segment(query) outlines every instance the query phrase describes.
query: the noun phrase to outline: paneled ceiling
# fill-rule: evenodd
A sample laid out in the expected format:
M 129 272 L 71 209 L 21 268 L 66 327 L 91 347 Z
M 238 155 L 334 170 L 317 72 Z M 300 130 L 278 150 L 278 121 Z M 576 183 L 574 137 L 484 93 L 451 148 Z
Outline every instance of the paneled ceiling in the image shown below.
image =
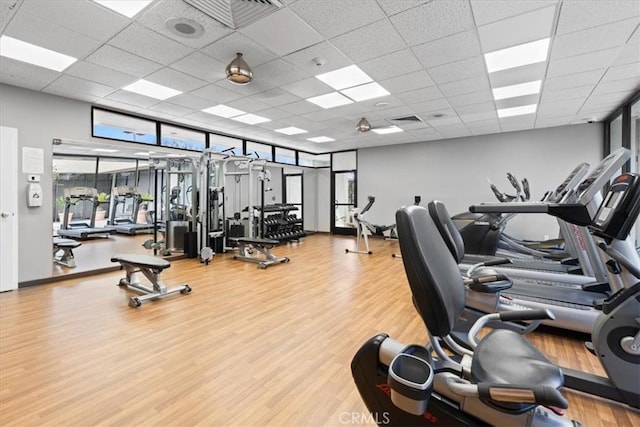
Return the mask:
M 465 0 L 280 0 L 260 18 L 232 29 L 182 0 L 156 0 L 130 19 L 91 0 L 0 0 L 0 26 L 1 34 L 79 59 L 60 73 L 0 55 L 0 82 L 88 102 L 96 105 L 260 141 L 315 152 L 397 144 L 600 121 L 640 88 L 640 0 L 529 1 Z M 325 109 L 305 99 L 335 91 L 315 76 L 355 64 L 390 95 Z M 546 60 L 489 74 L 484 54 L 550 37 Z M 254 74 L 253 82 L 242 87 L 225 80 L 225 66 L 241 51 Z M 122 89 L 142 78 L 183 92 L 162 101 Z M 266 118 L 267 122 L 251 125 L 201 111 L 220 104 Z M 541 92 L 496 101 L 492 89 L 540 80 Z M 190 19 L 204 29 L 200 37 L 190 38 L 171 32 L 166 22 L 172 18 Z M 356 132 L 356 123 L 365 116 L 374 129 L 396 125 L 404 131 L 384 135 Z M 499 118 L 496 110 L 537 104 L 535 113 Z M 246 0 L 199 0 L 233 7 L 234 1 L 259 9 L 259 0 L 253 6 Z M 308 132 L 289 136 L 274 131 L 288 126 L 302 129 Z M 389 119 L 416 115 L 418 122 L 394 122 Z M 324 135 L 336 141 L 319 143 L 306 139 Z

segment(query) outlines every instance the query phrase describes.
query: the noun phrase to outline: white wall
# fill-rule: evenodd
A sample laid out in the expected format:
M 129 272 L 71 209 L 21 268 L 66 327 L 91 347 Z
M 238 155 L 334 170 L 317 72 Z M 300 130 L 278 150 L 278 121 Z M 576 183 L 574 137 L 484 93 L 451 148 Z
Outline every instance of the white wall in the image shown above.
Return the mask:
M 327 168 L 317 169 L 317 231 L 322 232 L 330 232 L 330 210 L 331 206 L 330 199 L 330 170 Z
M 55 96 L 0 84 L 0 125 L 17 128 L 19 135 L 19 154 L 23 147 L 36 147 L 44 150 L 44 172 L 41 178 L 44 196 L 42 207 L 28 209 L 26 205 L 26 191 L 18 191 L 20 240 L 18 251 L 19 263 L 18 280 L 22 282 L 50 277 L 52 273 L 52 225 L 51 221 L 52 191 L 52 138 L 58 138 L 91 141 L 91 110 L 89 104 Z M 26 188 L 27 176 L 21 170 L 18 177 L 19 189 Z
M 602 158 L 602 128 L 599 123 L 560 127 L 392 146 L 360 149 L 358 153 L 358 206 L 365 206 L 367 194 L 376 196 L 376 202 L 369 212 L 367 219 L 375 224 L 387 225 L 395 222 L 395 211 L 402 205 L 412 204 L 416 195 L 422 196 L 423 205 L 434 199 L 444 201 L 451 215 L 468 210 L 470 204 L 484 202 L 497 202 L 487 183 L 487 176 L 504 192 L 514 193 L 506 178 L 506 172 L 511 172 L 521 179 L 527 177 L 531 185 L 532 199 L 539 199 L 547 190 L 555 188 L 579 162 L 587 162 L 593 165 Z M 513 235 L 530 239 L 541 239 L 546 235 L 552 237 L 557 235 L 557 224 L 553 218 L 533 215 L 520 215 L 509 223 L 508 230 Z

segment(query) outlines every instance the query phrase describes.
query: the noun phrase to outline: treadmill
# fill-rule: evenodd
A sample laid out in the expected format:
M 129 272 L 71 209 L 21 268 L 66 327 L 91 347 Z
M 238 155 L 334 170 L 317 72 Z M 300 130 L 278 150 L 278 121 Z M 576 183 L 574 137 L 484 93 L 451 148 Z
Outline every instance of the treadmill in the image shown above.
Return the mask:
M 140 205 L 142 200 L 141 193 L 138 187 L 132 186 L 117 186 L 112 189 L 112 198 L 113 203 L 110 216 L 109 225 L 113 227 L 117 233 L 132 235 L 141 234 L 147 234 L 153 232 L 154 224 L 146 224 L 137 223 L 137 218 Z M 127 200 L 131 200 L 131 213 L 126 213 Z M 123 206 L 123 213 L 119 217 L 117 211 L 118 205 Z
M 97 195 L 98 195 L 97 189 L 89 187 L 72 187 L 64 190 L 65 198 L 64 218 L 63 223 L 57 233 L 60 236 L 80 240 L 85 240 L 91 238 L 101 237 L 108 238 L 110 234 L 115 233 L 115 228 L 111 227 L 95 227 L 95 221 L 96 211 L 99 204 Z M 90 202 L 92 206 L 91 216 L 89 220 L 68 222 L 70 207 L 80 202 Z
M 597 169 L 583 183 L 586 188 L 582 189 L 583 196 L 575 203 L 570 204 L 536 203 L 509 203 L 478 205 L 469 207 L 472 212 L 493 212 L 504 211 L 512 213 L 546 213 L 565 220 L 570 223 L 595 229 L 614 228 L 626 229 L 626 233 L 616 233 L 617 238 L 608 243 L 609 247 L 621 253 L 635 265 L 640 266 L 640 258 L 629 234 L 627 225 L 636 222 L 640 205 L 640 176 L 626 174 L 616 179 L 615 183 L 624 178 L 628 181 L 626 186 L 614 186 L 605 197 L 605 202 L 600 204 L 592 211 L 590 203 L 584 202 L 594 198 L 602 202 L 602 197 L 598 192 L 594 197 L 589 189 L 600 182 L 601 172 L 607 168 L 602 167 Z M 569 287 L 557 287 L 540 284 L 533 284 L 523 279 L 513 279 L 513 286 L 500 294 L 497 311 L 516 310 L 520 308 L 549 309 L 555 314 L 556 320 L 542 322 L 555 327 L 586 333 L 590 333 L 602 305 L 604 294 L 573 289 Z M 615 262 L 603 251 L 599 250 L 599 255 L 609 270 L 608 278 L 610 287 L 614 294 L 637 283 L 637 279 L 624 270 L 620 271 Z M 483 311 L 493 312 L 496 306 L 490 307 L 480 301 L 481 294 L 468 299 L 468 306 Z M 603 161 L 603 167 L 608 162 Z
M 477 242 L 478 238 L 477 234 L 483 234 L 502 233 L 502 225 L 497 223 L 507 222 L 508 218 L 497 214 L 476 214 L 466 213 L 456 215 L 451 218 L 465 240 L 465 252 L 467 248 L 467 241 Z M 571 262 L 567 263 L 543 258 L 532 258 L 520 253 L 513 253 L 513 257 L 508 255 L 501 256 L 511 258 L 510 268 L 546 271 L 560 273 L 576 273 L 580 268 Z M 590 168 L 589 164 L 581 162 L 544 201 L 552 203 L 560 203 L 572 193 L 586 176 Z M 495 248 L 493 250 L 479 243 L 471 246 L 480 251 L 464 255 L 463 264 L 475 264 L 496 259 Z M 587 276 L 594 276 L 587 255 L 584 251 L 571 250 L 580 265 L 586 265 L 585 269 L 580 272 Z M 571 225 L 561 220 L 557 220 L 561 234 L 565 239 L 568 247 L 574 248 L 572 236 L 574 236 Z M 497 243 L 496 236 L 488 236 L 495 239 L 489 238 Z M 490 250 L 491 255 L 482 255 Z M 597 280 L 605 280 L 602 276 Z
M 617 289 L 609 289 L 606 262 L 594 239 L 585 226 L 564 222 L 567 230 L 566 238 L 572 240 L 577 250 L 577 256 L 585 275 L 569 274 L 543 271 L 538 269 L 512 268 L 510 264 L 493 267 L 496 271 L 507 275 L 512 278 L 517 278 L 533 285 L 561 287 L 577 290 L 593 291 L 602 293 Z M 507 214 L 541 212 L 535 210 L 531 211 L 532 207 L 541 208 L 550 205 L 569 206 L 576 203 L 585 206 L 590 214 L 595 214 L 602 200 L 601 191 L 610 180 L 618 174 L 623 164 L 630 158 L 631 154 L 627 148 L 620 148 L 603 159 L 587 177 L 575 188 L 566 187 L 564 195 L 557 203 L 541 202 L 496 203 L 476 205 L 469 208 L 472 213 Z M 478 267 L 478 263 L 496 259 L 496 256 L 486 259 L 474 257 L 470 257 L 468 261 L 464 262 L 459 266 L 463 272 L 469 272 Z M 522 262 L 515 260 L 516 265 Z

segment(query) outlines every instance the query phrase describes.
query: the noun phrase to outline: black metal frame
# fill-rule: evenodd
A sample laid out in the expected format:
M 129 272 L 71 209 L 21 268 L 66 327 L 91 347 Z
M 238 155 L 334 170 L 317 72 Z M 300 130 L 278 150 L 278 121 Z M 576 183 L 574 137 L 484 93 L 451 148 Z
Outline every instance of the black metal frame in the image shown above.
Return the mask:
M 603 121 L 604 125 L 604 133 L 603 150 L 606 157 L 611 151 L 611 133 L 610 128 L 613 121 L 621 116 L 622 118 L 622 147 L 631 149 L 631 109 L 632 105 L 640 100 L 640 91 L 637 91 L 623 102 L 622 105 L 613 112 Z M 630 165 L 631 159 L 623 165 L 622 172 L 625 173 L 630 171 Z

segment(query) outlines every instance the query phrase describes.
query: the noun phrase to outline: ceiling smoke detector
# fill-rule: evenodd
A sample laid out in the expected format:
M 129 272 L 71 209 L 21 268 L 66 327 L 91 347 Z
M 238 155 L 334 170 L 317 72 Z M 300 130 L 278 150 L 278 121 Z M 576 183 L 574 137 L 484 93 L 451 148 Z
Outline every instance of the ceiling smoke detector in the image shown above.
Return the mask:
M 201 37 L 204 33 L 204 29 L 202 25 L 193 20 L 185 18 L 169 18 L 165 23 L 166 28 L 173 34 L 177 36 L 185 38 L 194 39 Z

